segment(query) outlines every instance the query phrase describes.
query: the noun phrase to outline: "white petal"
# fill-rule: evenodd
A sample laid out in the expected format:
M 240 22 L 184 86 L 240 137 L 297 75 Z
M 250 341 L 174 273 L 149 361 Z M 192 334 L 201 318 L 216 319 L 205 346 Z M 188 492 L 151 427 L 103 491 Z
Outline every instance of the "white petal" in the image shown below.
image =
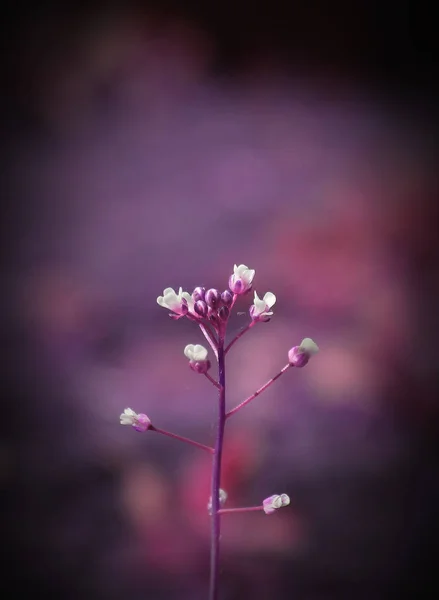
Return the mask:
M 222 489 L 220 489 L 219 492 L 219 499 L 222 506 L 226 501 L 228 496 L 228 495 L 226 491 Z
M 126 408 L 123 414 L 135 417 L 137 417 L 137 413 L 130 408 Z
M 251 284 L 254 278 L 255 274 L 255 270 L 247 269 L 242 278 L 243 278 L 245 282 L 249 285 Z
M 167 307 L 164 301 L 164 297 L 163 296 L 159 296 L 157 299 L 157 303 L 161 306 L 166 308 Z
M 193 354 L 193 359 L 197 361 L 202 361 L 206 360 L 208 352 L 206 348 L 199 344 L 194 345 Z
M 272 292 L 267 292 L 264 296 L 264 298 L 263 299 L 267 307 L 267 308 L 271 308 L 276 302 L 276 298 L 275 294 L 271 293 Z
M 170 294 L 175 295 L 176 295 L 176 293 L 173 288 L 167 287 L 169 288 L 164 289 L 163 294 L 163 296 L 166 296 Z
M 194 312 L 193 309 L 194 305 L 194 301 L 191 295 L 187 292 L 182 292 L 181 297 L 181 298 L 186 300 L 188 308 L 188 309 L 190 312 Z
M 184 349 L 184 354 L 189 360 L 193 360 L 195 346 L 192 344 L 188 344 Z
M 290 499 L 288 495 L 286 494 L 281 494 L 280 498 L 281 498 L 282 505 L 283 507 L 289 505 L 290 503 Z
M 164 301 L 167 307 L 177 313 L 181 312 L 181 300 L 174 292 L 168 294 L 164 296 Z
M 305 352 L 310 355 L 316 354 L 319 350 L 319 349 L 316 343 L 310 338 L 304 338 L 300 344 L 300 348 Z
M 137 413 L 135 413 L 132 409 L 128 408 L 126 408 L 122 414 L 120 416 L 120 423 L 123 425 L 132 425 L 135 420 L 137 417 Z
M 242 276 L 244 272 L 248 270 L 248 268 L 247 266 L 242 264 L 237 267 L 235 263 L 234 268 L 234 273 L 235 277 L 240 277 Z
M 254 305 L 256 309 L 256 312 L 258 315 L 264 311 L 266 307 L 266 305 L 265 301 L 259 298 L 256 291 L 254 293 Z
M 272 504 L 272 506 L 277 509 L 281 507 L 282 505 L 282 500 L 280 496 L 278 495 L 273 499 Z

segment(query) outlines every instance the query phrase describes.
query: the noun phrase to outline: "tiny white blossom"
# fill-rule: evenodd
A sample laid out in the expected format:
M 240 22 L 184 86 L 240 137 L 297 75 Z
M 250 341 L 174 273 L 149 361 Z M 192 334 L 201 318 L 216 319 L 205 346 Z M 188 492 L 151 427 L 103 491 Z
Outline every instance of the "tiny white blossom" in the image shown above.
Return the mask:
M 206 348 L 199 344 L 188 344 L 184 349 L 184 353 L 187 358 L 192 361 L 199 362 L 205 361 L 207 357 L 208 351 Z
M 280 495 L 273 495 L 267 498 L 263 502 L 263 509 L 266 514 L 271 514 L 275 512 L 278 508 L 284 507 L 290 504 L 290 497 L 286 494 L 282 494 Z
M 220 488 L 219 493 L 219 499 L 220 507 L 224 506 L 225 503 L 227 499 L 228 495 L 226 491 Z M 210 515 L 212 511 L 212 496 L 210 496 L 207 508 Z
M 269 320 L 269 317 L 273 315 L 273 312 L 269 310 L 274 306 L 276 300 L 276 296 L 271 292 L 267 292 L 262 299 L 259 298 L 257 293 L 255 290 L 254 295 L 254 304 L 250 308 L 250 315 L 252 319 L 257 321 L 260 320 L 262 321 Z
M 157 299 L 157 304 L 174 312 L 175 314 L 183 316 L 189 311 L 193 312 L 193 306 L 194 302 L 191 296 L 188 292 L 184 292 L 180 286 L 178 293 L 172 288 L 166 288 L 163 293 L 163 296 L 159 296 Z
M 245 265 L 242 264 L 238 266 L 235 264 L 233 273 L 229 279 L 229 287 L 231 291 L 235 294 L 243 294 L 251 289 L 253 279 L 255 274 L 255 270 L 250 269 Z
M 302 367 L 306 365 L 309 361 L 312 355 L 316 354 L 319 350 L 317 344 L 310 338 L 304 338 L 299 346 L 292 347 L 288 354 L 288 359 L 291 365 L 295 367 Z
M 307 354 L 307 355 L 311 356 L 315 354 L 319 351 L 319 348 L 315 342 L 310 338 L 304 338 L 301 343 L 299 347 L 302 352 Z
M 120 423 L 123 425 L 130 425 L 139 432 L 143 432 L 147 430 L 151 425 L 151 421 L 146 415 L 142 413 L 138 414 L 130 408 L 126 408 L 120 416 Z
M 120 416 L 120 423 L 123 425 L 133 425 L 133 424 L 137 418 L 137 413 L 130 408 L 126 408 L 122 414 Z

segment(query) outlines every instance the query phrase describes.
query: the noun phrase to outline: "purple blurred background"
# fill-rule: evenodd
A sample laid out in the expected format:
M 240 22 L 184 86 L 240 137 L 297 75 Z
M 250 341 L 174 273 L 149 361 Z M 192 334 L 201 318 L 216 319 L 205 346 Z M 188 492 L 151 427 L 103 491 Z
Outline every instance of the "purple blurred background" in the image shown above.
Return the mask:
M 224 517 L 222 543 L 222 598 L 371 600 L 405 592 L 428 599 L 438 588 L 439 520 L 437 341 L 437 89 L 432 70 L 438 55 L 427 20 L 418 23 L 410 2 L 390 14 L 387 5 L 306 2 L 287 9 L 275 1 L 264 12 L 238 1 L 216 7 L 191 1 L 186 3 L 115 4 L 72 10 L 41 4 L 33 10 L 19 7 L 2 23 L 6 59 L 2 102 L 5 188 L 1 225 L 4 244 L 2 310 L 4 416 L 0 460 L 2 480 L 5 582 L 18 592 L 68 600 L 204 599 L 207 591 L 209 530 L 206 506 L 209 493 L 210 457 L 155 434 L 139 435 L 119 425 L 119 413 L 127 406 L 149 415 L 156 425 L 210 444 L 213 438 L 215 394 L 207 382 L 190 371 L 181 349 L 204 340 L 192 323 L 171 321 L 155 301 L 165 287 L 225 287 L 235 261 L 256 269 L 255 289 L 277 293 L 276 317 L 248 333 L 230 353 L 228 406 L 233 407 L 284 366 L 289 348 L 310 335 L 322 350 L 306 369 L 290 372 L 229 423 L 222 481 L 231 506 L 259 504 L 268 494 L 288 492 L 293 505 L 270 518 L 258 513 Z M 232 317 L 232 335 L 247 323 L 245 300 Z

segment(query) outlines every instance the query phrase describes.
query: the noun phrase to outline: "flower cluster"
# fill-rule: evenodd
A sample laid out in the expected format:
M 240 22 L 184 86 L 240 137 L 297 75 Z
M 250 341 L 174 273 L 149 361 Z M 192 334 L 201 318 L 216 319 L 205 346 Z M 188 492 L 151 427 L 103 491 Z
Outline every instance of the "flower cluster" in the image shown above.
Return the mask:
M 229 278 L 229 288 L 222 292 L 214 288 L 207 289 L 200 286 L 196 287 L 191 294 L 180 287 L 178 293 L 172 288 L 166 288 L 161 296 L 157 297 L 157 303 L 161 306 L 170 310 L 170 316 L 174 319 L 179 319 L 185 316 L 196 321 L 210 323 L 216 331 L 221 332 L 225 330 L 225 325 L 238 296 L 249 293 L 252 289 L 252 284 L 256 270 L 250 269 L 245 265 L 238 265 L 234 265 L 233 273 Z M 267 292 L 261 300 L 255 290 L 254 295 L 254 303 L 249 310 L 250 317 L 254 321 L 268 321 L 273 314 L 271 310 L 276 301 L 276 296 L 271 292 Z

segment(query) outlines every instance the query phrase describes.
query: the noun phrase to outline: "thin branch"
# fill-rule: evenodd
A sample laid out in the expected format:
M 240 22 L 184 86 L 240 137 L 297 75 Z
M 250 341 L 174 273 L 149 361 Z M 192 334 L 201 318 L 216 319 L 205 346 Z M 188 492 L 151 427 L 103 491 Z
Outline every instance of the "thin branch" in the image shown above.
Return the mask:
M 268 381 L 260 388 L 253 394 L 246 399 L 241 403 L 231 410 L 226 414 L 226 419 L 228 418 L 237 412 L 251 401 L 258 396 L 277 380 L 280 376 L 288 370 L 292 365 L 288 363 L 288 364 L 283 367 L 279 373 L 278 373 Z
M 236 335 L 228 345 L 225 350 L 226 355 L 227 354 L 233 345 L 248 331 L 255 325 L 257 321 L 252 320 L 241 332 Z
M 198 322 L 199 326 L 203 334 L 210 345 L 216 357 L 217 359 L 218 357 L 218 344 L 214 334 L 210 329 L 208 325 L 204 323 Z
M 212 377 L 206 372 L 207 373 L 204 373 L 206 377 L 216 388 L 221 389 L 220 386 L 220 384 Z
M 251 512 L 264 510 L 262 505 L 259 506 L 249 507 L 234 508 L 224 509 L 220 509 L 217 514 L 236 513 Z
M 212 349 L 214 353 L 216 358 L 218 358 L 218 343 L 213 332 L 211 330 L 208 324 L 202 322 L 196 317 L 189 313 L 186 316 L 188 319 L 198 324 L 202 332 Z
M 200 443 L 193 440 L 164 430 L 158 428 L 154 426 L 150 426 L 149 429 L 150 431 L 154 431 L 167 436 L 189 444 L 196 447 L 204 450 L 212 454 L 214 453 L 214 448 Z

